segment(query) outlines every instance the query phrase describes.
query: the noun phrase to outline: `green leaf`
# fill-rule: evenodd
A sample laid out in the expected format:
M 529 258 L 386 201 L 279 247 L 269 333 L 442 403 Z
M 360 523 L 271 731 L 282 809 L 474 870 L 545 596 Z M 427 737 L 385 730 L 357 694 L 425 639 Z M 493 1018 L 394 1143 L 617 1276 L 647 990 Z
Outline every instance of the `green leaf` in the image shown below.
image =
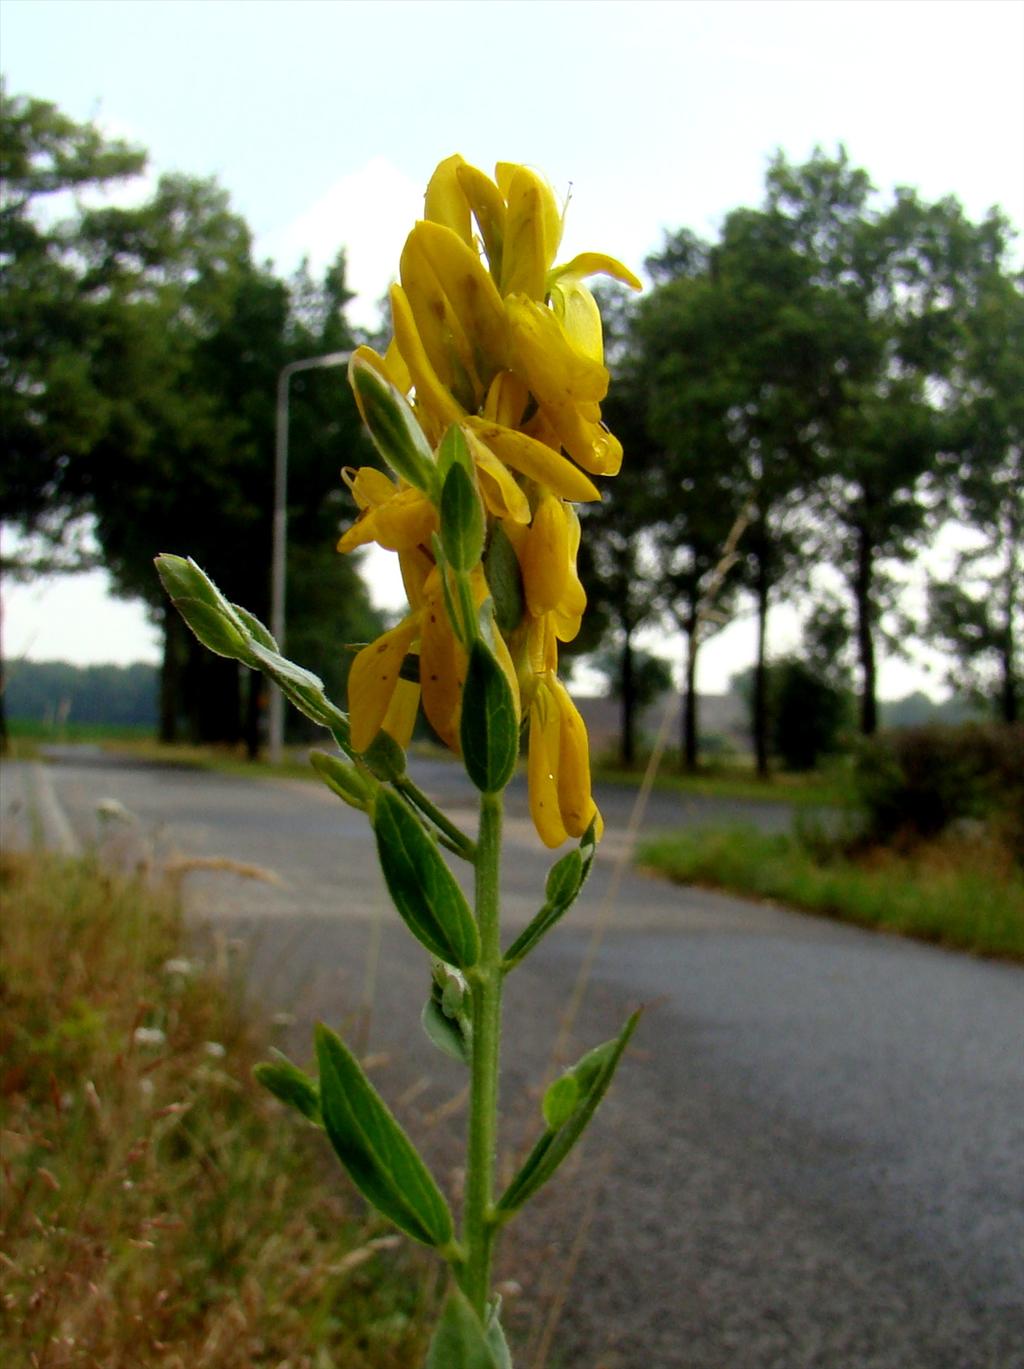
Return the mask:
M 480 950 L 477 926 L 465 897 L 437 847 L 416 815 L 397 795 L 382 788 L 374 804 L 373 820 L 381 865 L 390 894 L 400 914 L 415 937 L 437 957 L 463 970 L 476 964 Z
M 593 822 L 581 840 L 578 849 L 570 851 L 553 865 L 546 880 L 545 902 L 534 918 L 515 940 L 506 953 L 503 962 L 504 971 L 509 971 L 525 957 L 570 908 L 588 877 L 596 849 L 595 829 Z
M 450 1290 L 431 1343 L 425 1369 L 504 1369 L 502 1362 L 495 1354 L 495 1340 L 488 1335 L 467 1298 L 458 1287 L 453 1285 Z
M 446 1201 L 412 1143 L 367 1078 L 354 1056 L 334 1033 L 321 1024 L 317 1026 L 316 1040 L 320 1077 L 320 1094 L 324 1126 L 333 1148 L 357 1187 L 375 1208 L 413 1238 L 429 1246 L 442 1247 L 451 1242 L 453 1235 L 452 1217 Z
M 278 644 L 269 630 L 257 617 L 240 605 L 232 603 L 231 607 L 242 622 L 254 641 L 274 653 L 279 654 Z
M 553 1094 L 549 1107 L 553 1117 L 562 1119 L 558 1126 L 549 1125 L 497 1204 L 497 1213 L 505 1219 L 520 1208 L 552 1175 L 568 1154 L 590 1121 L 609 1086 L 616 1068 L 640 1017 L 639 1009 L 629 1019 L 618 1037 L 589 1052 L 567 1073 L 573 1082 L 574 1103 L 570 1097 L 570 1090 L 557 1081 L 547 1093 Z M 565 1106 L 571 1102 L 571 1111 Z
M 495 621 L 500 630 L 507 635 L 515 630 L 521 623 L 525 608 L 525 603 L 521 571 L 515 551 L 510 540 L 498 521 L 493 528 L 483 562 L 486 579 L 493 599 Z
M 357 355 L 350 364 L 349 377 L 372 440 L 383 458 L 395 473 L 433 499 L 437 498 L 438 482 L 432 451 L 411 407 L 405 397 L 370 364 Z
M 484 793 L 495 793 L 504 788 L 515 772 L 519 749 L 519 722 L 509 681 L 490 648 L 478 638 L 471 647 L 463 690 L 460 729 L 460 738 L 465 768 L 473 784 Z
M 443 961 L 435 959 L 432 968 L 431 995 L 420 1018 L 426 1034 L 440 1050 L 468 1065 L 471 1059 L 472 1024 L 470 1015 L 466 1008 L 469 997 L 468 984 L 459 970 Z
M 438 475 L 443 485 L 449 472 L 454 464 L 461 465 L 468 476 L 473 477 L 474 471 L 474 463 L 462 428 L 457 424 L 452 424 L 447 430 L 437 450 L 436 460 Z
M 310 763 L 330 790 L 358 810 L 367 811 L 373 799 L 377 787 L 372 779 L 353 765 L 329 753 L 314 750 L 310 752 Z
M 249 664 L 249 637 L 220 612 L 202 601 L 195 599 L 180 598 L 172 601 L 190 629 L 199 641 L 213 653 Z
M 377 779 L 390 782 L 400 779 L 406 773 L 406 754 L 400 744 L 387 732 L 380 730 L 365 751 L 361 754 L 360 759 Z
M 275 1053 L 279 1057 L 273 1061 L 258 1063 L 254 1069 L 254 1075 L 258 1081 L 281 1101 L 297 1110 L 311 1122 L 318 1126 L 324 1125 L 321 1113 L 319 1090 L 316 1082 L 280 1053 Z
M 489 1309 L 485 1338 L 499 1369 L 512 1369 L 512 1361 L 508 1345 L 498 1317 L 500 1305 L 500 1298 L 496 1298 Z
M 468 1066 L 471 1061 L 471 1034 L 466 1031 L 461 1018 L 447 1016 L 433 995 L 424 1006 L 421 1016 L 421 1023 L 426 1034 L 433 1044 L 444 1053 Z
M 279 688 L 296 709 L 320 725 L 342 735 L 347 735 L 348 723 L 346 715 L 327 699 L 322 682 L 317 676 L 255 641 L 249 643 L 250 663 L 261 669 Z
M 440 505 L 440 535 L 449 563 L 457 572 L 468 572 L 479 562 L 484 546 L 485 522 L 483 506 L 473 480 L 461 463 L 452 464 L 444 480 Z

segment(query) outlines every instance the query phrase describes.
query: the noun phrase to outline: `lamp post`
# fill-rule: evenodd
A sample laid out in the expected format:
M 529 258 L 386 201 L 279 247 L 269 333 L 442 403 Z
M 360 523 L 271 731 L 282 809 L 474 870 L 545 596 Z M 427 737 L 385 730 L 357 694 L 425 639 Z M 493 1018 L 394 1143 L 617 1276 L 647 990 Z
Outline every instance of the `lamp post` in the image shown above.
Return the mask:
M 280 370 L 277 386 L 274 501 L 272 542 L 271 631 L 280 649 L 284 650 L 287 517 L 287 484 L 289 397 L 289 382 L 294 374 L 306 370 L 347 365 L 352 353 L 340 351 L 289 363 Z M 269 700 L 269 755 L 273 763 L 280 763 L 283 753 L 284 699 L 276 685 L 271 685 Z

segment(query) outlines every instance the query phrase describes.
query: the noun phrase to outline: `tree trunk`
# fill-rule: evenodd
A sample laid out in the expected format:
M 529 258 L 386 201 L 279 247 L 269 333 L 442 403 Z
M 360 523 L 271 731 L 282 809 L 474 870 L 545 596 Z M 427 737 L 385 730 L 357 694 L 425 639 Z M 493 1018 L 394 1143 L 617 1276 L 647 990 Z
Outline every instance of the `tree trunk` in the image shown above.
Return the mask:
M 181 654 L 182 624 L 177 610 L 172 605 L 165 605 L 163 612 L 163 655 L 160 674 L 159 697 L 159 740 L 164 743 L 175 743 L 178 739 L 178 727 L 181 705 Z
M 696 771 L 698 760 L 698 702 L 695 685 L 698 644 L 698 624 L 694 622 L 686 628 L 686 647 L 684 701 L 682 725 L 682 768 L 684 772 L 692 774 Z
M 624 768 L 631 768 L 635 760 L 635 716 L 636 708 L 633 647 L 631 630 L 626 627 L 622 650 L 620 688 L 620 749 L 621 761 Z
M 261 729 L 265 692 L 263 676 L 259 671 L 249 670 L 246 683 L 245 726 L 244 732 L 247 758 L 251 761 L 257 760 L 260 754 L 262 738 Z
M 0 754 L 6 754 L 9 747 L 9 738 L 6 709 L 6 691 L 7 679 L 3 646 L 2 598 L 0 598 Z
M 1014 623 L 1017 606 L 1018 576 L 1018 546 L 1017 527 L 1011 513 L 1008 521 L 1007 540 L 1007 562 L 1004 581 L 1004 627 L 1000 651 L 1001 663 L 1000 716 L 1008 724 L 1016 723 L 1019 715 L 1019 684 L 1015 669 L 1015 643 Z
M 763 554 L 758 554 L 757 561 L 756 594 L 757 610 L 757 652 L 754 676 L 753 701 L 753 727 L 757 775 L 761 779 L 768 779 L 769 773 L 768 717 L 766 644 L 769 603 L 769 588 L 766 562 Z
M 877 730 L 877 692 L 872 593 L 873 561 L 873 543 L 866 528 L 862 526 L 857 529 L 857 561 L 854 586 L 858 656 L 861 673 L 860 730 L 863 736 L 872 736 Z

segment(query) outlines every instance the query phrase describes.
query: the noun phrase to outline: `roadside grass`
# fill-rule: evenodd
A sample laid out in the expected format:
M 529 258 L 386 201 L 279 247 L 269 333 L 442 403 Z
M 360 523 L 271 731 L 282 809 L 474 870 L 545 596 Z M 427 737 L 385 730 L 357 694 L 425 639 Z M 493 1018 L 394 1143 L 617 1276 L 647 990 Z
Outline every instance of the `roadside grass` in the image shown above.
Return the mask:
M 434 1281 L 425 1264 L 390 1232 L 361 1215 L 310 1128 L 290 1116 L 252 1080 L 252 1065 L 266 1051 L 223 964 L 189 961 L 179 910 L 169 891 L 113 875 L 87 860 L 74 862 L 38 855 L 6 855 L 0 864 L 4 909 L 0 982 L 5 1200 L 0 1221 L 6 1294 L 0 1302 L 0 1360 L 36 1368 L 159 1366 L 163 1369 L 330 1369 L 400 1369 L 422 1360 Z
M 671 755 L 665 757 L 653 782 L 654 789 L 709 798 L 761 802 L 780 802 L 803 808 L 844 806 L 848 789 L 841 768 L 808 773 L 775 772 L 766 780 L 758 779 L 751 766 L 727 765 L 703 768 L 693 775 L 673 772 Z M 627 770 L 616 762 L 597 758 L 593 770 L 595 781 L 638 788 L 644 777 L 645 762 Z
M 669 834 L 644 843 L 637 852 L 637 862 L 674 880 L 777 901 L 799 909 L 987 955 L 1024 960 L 1024 875 L 1006 850 L 993 840 L 945 838 L 903 854 L 876 847 L 856 857 L 821 850 L 790 835 L 766 835 L 747 826 Z
M 61 724 L 21 719 L 11 719 L 8 723 L 9 734 L 12 739 L 59 744 L 113 739 L 142 740 L 154 737 L 154 728 L 148 724 L 118 724 L 77 722 L 69 720 Z

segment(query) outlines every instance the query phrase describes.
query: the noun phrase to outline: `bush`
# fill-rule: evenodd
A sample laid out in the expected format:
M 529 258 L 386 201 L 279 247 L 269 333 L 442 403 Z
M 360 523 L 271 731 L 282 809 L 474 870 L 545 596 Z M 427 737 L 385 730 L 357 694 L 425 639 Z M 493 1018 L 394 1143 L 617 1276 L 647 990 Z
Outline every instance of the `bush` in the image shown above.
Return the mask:
M 1024 725 L 969 724 L 956 727 L 933 725 L 884 732 L 860 745 L 855 762 L 856 799 L 865 819 L 864 836 L 870 843 L 904 845 L 935 837 L 960 820 L 978 820 L 992 825 L 1018 858 L 1024 859 Z

